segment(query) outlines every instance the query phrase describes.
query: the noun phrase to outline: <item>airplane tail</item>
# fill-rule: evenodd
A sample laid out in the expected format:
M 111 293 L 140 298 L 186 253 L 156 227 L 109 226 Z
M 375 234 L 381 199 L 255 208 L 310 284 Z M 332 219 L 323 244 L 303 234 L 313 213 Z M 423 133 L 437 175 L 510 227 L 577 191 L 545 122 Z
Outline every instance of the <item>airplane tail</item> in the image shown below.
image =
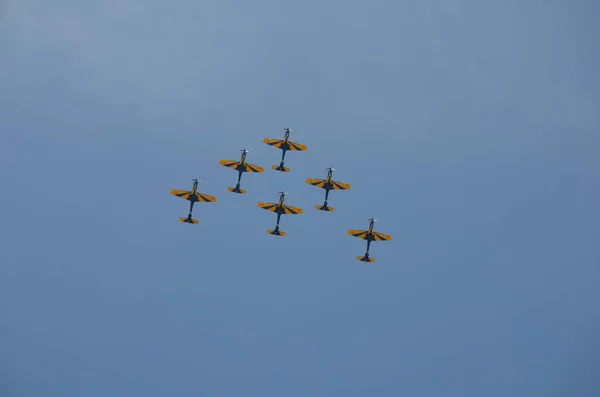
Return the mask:
M 267 230 L 267 233 L 272 235 L 279 236 L 286 236 L 286 233 L 279 230 L 280 229 L 276 229 L 274 230 Z
M 186 223 L 193 224 L 198 224 L 198 220 L 186 217 L 183 217 L 179 218 L 179 221 Z
M 231 192 L 242 194 L 246 194 L 246 190 L 242 189 L 238 186 L 236 187 L 228 187 L 227 190 Z
M 323 211 L 332 212 L 334 212 L 334 208 L 327 205 L 328 204 L 325 204 L 321 205 L 317 205 L 316 204 L 315 209 Z
M 375 258 L 370 257 L 368 254 L 364 256 L 357 256 L 356 259 L 360 261 L 367 262 L 375 262 Z
M 272 169 L 275 170 L 283 172 L 290 172 L 290 169 L 286 167 L 282 166 L 284 165 L 280 165 L 278 166 L 274 165 L 273 164 Z

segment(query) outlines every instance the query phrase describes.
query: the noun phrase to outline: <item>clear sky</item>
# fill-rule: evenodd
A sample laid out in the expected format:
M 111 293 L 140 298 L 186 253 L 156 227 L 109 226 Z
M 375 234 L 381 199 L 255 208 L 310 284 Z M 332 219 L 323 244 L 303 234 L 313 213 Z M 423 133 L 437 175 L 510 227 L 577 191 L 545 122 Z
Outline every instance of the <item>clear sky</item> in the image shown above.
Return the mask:
M 600 396 L 600 313 L 600 226 L 600 67 L 598 2 L 541 0 L 295 1 L 65 1 L 4 0 L 0 2 L 0 176 L 3 188 L 0 210 L 0 394 L 4 397 L 230 396 L 459 397 Z M 188 203 L 169 194 L 170 189 L 190 189 L 193 177 L 201 179 L 199 191 L 216 196 L 218 202 L 198 205 L 193 213 L 200 225 L 181 224 L 176 218 L 187 215 Z M 280 138 L 284 127 L 293 128 L 292 140 L 308 145 L 308 151 L 287 154 L 288 175 L 270 170 L 282 153 L 260 142 L 266 137 Z M 282 217 L 283 239 L 268 235 L 276 216 L 257 207 L 258 201 L 276 201 L 280 190 L 288 191 L 287 203 L 304 209 L 304 215 Z M 303 182 L 307 178 L 324 178 L 328 166 L 336 167 L 334 179 L 353 185 L 351 190 L 330 195 L 334 213 L 315 211 L 325 192 Z M 368 227 L 368 217 L 377 217 L 376 230 L 393 235 L 393 241 L 372 244 L 373 265 L 354 260 L 364 252 L 365 242 L 347 235 L 347 229 Z M 243 175 L 244 197 L 225 190 L 235 185 L 236 173 L 218 164 L 218 159 L 238 159 L 242 148 L 249 148 L 248 162 L 266 167 L 265 173 Z

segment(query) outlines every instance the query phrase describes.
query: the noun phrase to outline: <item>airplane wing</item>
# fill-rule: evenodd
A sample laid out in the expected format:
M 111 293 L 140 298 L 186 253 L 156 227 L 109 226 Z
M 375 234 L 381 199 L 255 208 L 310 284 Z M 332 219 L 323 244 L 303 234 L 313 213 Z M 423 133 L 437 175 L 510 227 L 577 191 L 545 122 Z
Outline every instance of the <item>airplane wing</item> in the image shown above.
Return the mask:
M 323 179 L 317 179 L 307 178 L 306 180 L 306 184 L 307 183 L 320 188 L 324 188 L 324 186 L 327 181 Z
M 348 234 L 358 238 L 365 239 L 368 234 L 368 231 L 364 230 L 348 230 Z
M 373 232 L 375 242 L 376 241 L 388 241 L 392 239 L 392 236 L 390 235 L 377 232 Z
M 219 160 L 219 164 L 220 164 L 229 168 L 236 169 L 237 167 L 240 163 L 239 161 L 227 160 Z
M 257 172 L 259 173 L 264 172 L 264 168 L 263 168 L 259 166 L 247 163 L 244 164 L 245 170 L 245 172 Z
M 302 214 L 303 212 L 304 211 L 300 208 L 298 208 L 286 205 L 283 205 L 284 211 L 285 209 L 285 214 Z
M 258 203 L 258 207 L 268 210 L 272 212 L 275 212 L 278 207 L 278 204 L 274 203 L 260 202 Z
M 276 148 L 281 148 L 281 146 L 284 141 L 279 139 L 264 138 L 263 141 L 263 143 L 267 144 Z
M 196 192 L 195 195 L 199 202 L 216 202 L 216 197 L 201 193 Z
M 174 195 L 183 199 L 185 199 L 187 200 L 190 196 L 192 192 L 191 191 L 183 190 L 178 190 L 172 189 L 171 191 L 170 189 L 170 194 Z
M 192 195 L 192 191 L 182 190 L 171 190 L 170 193 L 174 195 L 183 199 L 189 200 Z M 194 195 L 199 202 L 214 202 L 216 201 L 216 197 L 215 197 L 201 193 L 196 192 Z
M 294 142 L 288 141 L 289 146 L 291 151 L 306 151 L 308 146 Z
M 333 186 L 333 190 L 349 190 L 351 187 L 351 185 L 336 181 L 331 181 L 331 182 Z

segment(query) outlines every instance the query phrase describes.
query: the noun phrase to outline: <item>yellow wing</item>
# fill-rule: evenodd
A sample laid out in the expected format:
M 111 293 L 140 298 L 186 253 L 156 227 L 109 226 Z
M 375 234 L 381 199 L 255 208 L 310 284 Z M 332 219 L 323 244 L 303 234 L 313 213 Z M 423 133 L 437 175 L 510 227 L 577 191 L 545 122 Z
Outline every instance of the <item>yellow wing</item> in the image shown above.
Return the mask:
M 192 192 L 191 191 L 183 190 L 178 190 L 172 189 L 171 191 L 170 189 L 170 194 L 174 195 L 183 199 L 188 199 L 190 196 Z
M 350 229 L 352 230 L 348 230 L 348 234 L 358 238 L 364 239 L 366 240 L 369 233 L 365 230 L 356 230 Z
M 278 139 L 264 138 L 263 141 L 263 143 L 267 144 L 276 148 L 281 148 L 282 144 L 285 141 Z
M 373 232 L 374 241 L 388 241 L 392 239 L 392 236 L 387 234 L 377 232 Z
M 227 160 L 219 160 L 219 164 L 220 164 L 229 168 L 236 169 L 240 164 L 240 162 L 239 161 Z
M 196 192 L 195 195 L 199 202 L 216 202 L 216 197 L 201 193 Z
M 171 190 L 170 193 L 180 198 L 192 201 L 203 202 L 216 202 L 216 197 L 201 193 L 197 192 L 192 195 L 192 191 L 180 190 Z
M 333 190 L 349 190 L 351 187 L 351 185 L 336 181 L 331 181 L 332 187 L 333 185 Z
M 245 167 L 244 171 L 247 172 L 257 172 L 259 173 L 264 172 L 264 168 L 263 168 L 259 166 L 247 163 L 245 163 L 244 166 Z
M 275 203 L 259 202 L 258 205 L 258 207 L 262 208 L 269 211 L 274 212 L 277 210 L 278 206 L 279 205 Z
M 331 184 L 331 188 L 327 186 L 327 180 L 321 179 L 317 179 L 307 178 L 306 183 L 310 184 L 317 187 L 325 189 L 325 188 L 329 188 L 335 190 L 347 190 L 351 188 L 351 185 L 340 182 L 334 181 L 330 181 Z
M 286 205 L 283 205 L 283 208 L 285 212 L 285 214 L 302 214 L 303 212 L 304 211 L 300 208 L 298 208 Z
M 323 179 L 317 179 L 307 178 L 306 181 L 306 183 L 323 189 L 327 181 Z
M 305 151 L 307 150 L 307 146 L 299 143 L 288 141 L 289 146 L 291 151 Z
M 267 144 L 276 148 L 289 150 L 292 151 L 304 151 L 308 149 L 306 145 L 290 141 L 287 142 L 287 145 L 285 145 L 285 140 L 276 139 L 268 138 L 264 138 L 263 143 Z

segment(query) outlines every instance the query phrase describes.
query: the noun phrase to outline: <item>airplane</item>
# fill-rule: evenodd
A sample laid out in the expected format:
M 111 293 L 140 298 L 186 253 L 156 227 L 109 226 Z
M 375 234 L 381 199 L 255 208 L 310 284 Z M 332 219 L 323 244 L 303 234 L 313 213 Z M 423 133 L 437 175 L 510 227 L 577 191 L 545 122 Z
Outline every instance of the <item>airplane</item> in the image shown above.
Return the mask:
M 330 190 L 349 190 L 351 187 L 351 185 L 336 181 L 331 180 L 334 168 L 327 168 L 328 172 L 327 179 L 315 179 L 307 178 L 306 183 L 326 190 L 324 205 L 320 206 L 318 205 L 314 207 L 318 210 L 334 212 L 334 208 L 328 206 L 328 196 Z
M 268 210 L 277 214 L 277 221 L 276 226 L 274 230 L 267 230 L 268 234 L 279 236 L 284 236 L 287 234 L 279 230 L 279 226 L 280 220 L 281 215 L 290 214 L 302 214 L 303 212 L 302 208 L 297 208 L 286 205 L 284 205 L 284 198 L 287 193 L 282 191 L 280 195 L 279 203 L 275 204 L 276 203 L 259 202 L 258 207 Z
M 272 169 L 275 170 L 285 172 L 289 172 L 291 169 L 284 167 L 284 162 L 286 151 L 306 151 L 308 146 L 290 141 L 289 140 L 289 136 L 292 130 L 289 128 L 284 128 L 285 136 L 283 140 L 278 139 L 264 138 L 263 143 L 270 145 L 283 151 L 281 161 L 279 166 L 272 166 Z
M 369 251 L 370 245 L 372 241 L 388 241 L 392 239 L 393 236 L 373 231 L 374 224 L 377 220 L 372 218 L 368 220 L 370 222 L 368 231 L 362 230 L 348 230 L 348 234 L 363 239 L 367 241 L 367 246 L 365 255 L 356 257 L 357 260 L 365 262 L 375 262 L 375 259 L 369 256 Z
M 249 150 L 244 149 L 240 151 L 242 152 L 241 161 L 226 160 L 220 160 L 219 164 L 238 171 L 238 178 L 236 188 L 228 187 L 228 191 L 241 194 L 246 194 L 246 190 L 240 188 L 240 182 L 243 172 L 256 172 L 260 173 L 265 172 L 263 168 L 259 166 L 247 163 L 246 162 L 246 157 Z
M 197 220 L 192 218 L 192 213 L 193 207 L 196 202 L 215 202 L 216 198 L 212 196 L 205 194 L 197 192 L 197 188 L 199 183 L 199 179 L 193 179 L 193 187 L 191 191 L 183 190 L 176 190 L 174 189 L 170 190 L 170 194 L 172 194 L 183 199 L 190 201 L 190 207 L 188 216 L 187 217 L 178 218 L 181 222 L 193 224 L 198 224 Z

